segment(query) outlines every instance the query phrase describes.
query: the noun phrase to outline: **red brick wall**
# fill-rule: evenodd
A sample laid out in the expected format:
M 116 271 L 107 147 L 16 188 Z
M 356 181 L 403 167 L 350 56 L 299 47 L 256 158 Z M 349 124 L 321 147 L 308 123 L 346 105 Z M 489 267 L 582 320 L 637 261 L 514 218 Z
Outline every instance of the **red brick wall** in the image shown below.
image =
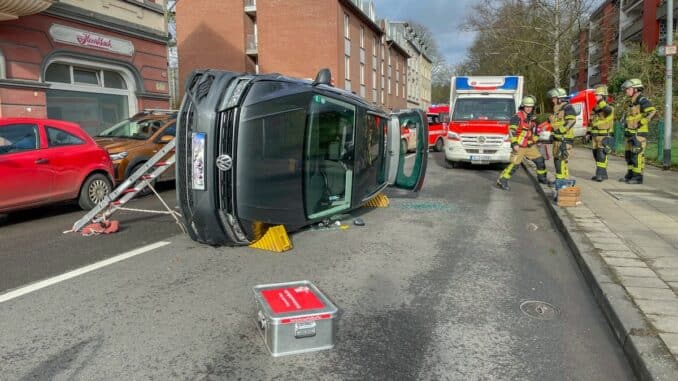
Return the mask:
M 332 0 L 296 1 L 284 0 L 266 0 L 257 2 L 257 11 L 259 67 L 261 73 L 277 72 L 289 76 L 303 78 L 314 78 L 320 68 L 329 68 L 337 85 L 343 84 L 343 73 L 338 70 L 339 66 L 337 57 L 338 47 L 337 31 L 340 29 L 337 17 L 337 2 Z M 342 35 L 341 46 L 343 50 L 343 33 Z M 341 23 L 343 26 L 343 15 Z
M 659 23 L 656 18 L 657 8 L 659 6 L 660 0 L 645 0 L 643 6 L 643 20 L 642 41 L 646 51 L 649 52 L 653 50 L 657 47 L 659 40 Z
M 0 88 L 0 117 L 27 117 L 46 118 L 46 101 L 44 91 L 40 90 L 23 89 L 19 88 Z
M 179 67 L 179 95 L 183 94 L 184 83 L 188 75 L 195 69 L 210 68 L 237 71 L 246 71 L 245 42 L 245 18 L 249 17 L 244 13 L 244 0 L 219 1 L 209 0 L 191 0 L 189 1 L 178 1 L 176 11 L 176 20 Z M 265 1 L 258 1 L 257 8 Z

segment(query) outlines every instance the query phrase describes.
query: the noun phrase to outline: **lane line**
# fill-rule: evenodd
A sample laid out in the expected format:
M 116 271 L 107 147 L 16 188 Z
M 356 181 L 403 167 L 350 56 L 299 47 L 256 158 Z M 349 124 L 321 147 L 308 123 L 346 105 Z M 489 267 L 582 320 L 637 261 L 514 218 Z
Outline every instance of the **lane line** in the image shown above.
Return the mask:
M 124 260 L 144 253 L 170 244 L 170 242 L 164 241 L 160 241 L 124 253 L 69 272 L 22 287 L 0 295 L 0 303 L 4 302 L 58 283 L 84 274 L 95 270 Z

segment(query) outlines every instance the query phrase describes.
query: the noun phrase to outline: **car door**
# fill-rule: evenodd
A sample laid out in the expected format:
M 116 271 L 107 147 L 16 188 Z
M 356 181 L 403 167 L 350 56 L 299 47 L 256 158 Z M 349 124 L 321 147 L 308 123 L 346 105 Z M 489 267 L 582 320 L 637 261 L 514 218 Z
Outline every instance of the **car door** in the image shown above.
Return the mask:
M 53 197 L 57 200 L 61 200 L 73 198 L 79 191 L 83 180 L 81 176 L 82 169 L 88 165 L 86 161 L 88 157 L 86 141 L 79 137 L 58 127 L 47 125 L 44 126 L 47 139 L 47 147 L 44 157 L 49 160 L 48 166 L 52 169 L 54 175 L 53 186 Z
M 49 160 L 45 156 L 45 150 L 41 148 L 44 143 L 38 124 L 21 122 L 0 125 L 0 210 L 7 210 L 46 202 L 50 200 L 53 190 L 53 173 L 49 165 Z
M 419 110 L 408 110 L 393 114 L 392 113 L 387 140 L 389 148 L 387 154 L 387 163 L 388 183 L 395 187 L 414 191 L 418 191 L 422 188 L 426 172 L 428 155 L 428 125 L 427 118 L 423 111 Z M 407 150 L 403 150 L 400 143 L 400 126 L 411 121 L 415 126 L 414 130 L 416 134 L 416 146 L 414 154 L 408 155 Z

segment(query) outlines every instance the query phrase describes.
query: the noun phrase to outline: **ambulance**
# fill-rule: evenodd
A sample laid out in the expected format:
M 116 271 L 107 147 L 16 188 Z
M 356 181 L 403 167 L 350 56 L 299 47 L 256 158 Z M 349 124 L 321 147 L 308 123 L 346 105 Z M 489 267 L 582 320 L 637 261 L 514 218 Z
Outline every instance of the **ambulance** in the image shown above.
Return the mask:
M 517 111 L 523 95 L 523 88 L 524 78 L 520 76 L 456 76 L 451 78 L 450 109 L 450 118 L 444 151 L 446 160 L 451 166 L 461 162 L 476 164 L 509 163 L 511 151 L 508 124 L 510 119 Z

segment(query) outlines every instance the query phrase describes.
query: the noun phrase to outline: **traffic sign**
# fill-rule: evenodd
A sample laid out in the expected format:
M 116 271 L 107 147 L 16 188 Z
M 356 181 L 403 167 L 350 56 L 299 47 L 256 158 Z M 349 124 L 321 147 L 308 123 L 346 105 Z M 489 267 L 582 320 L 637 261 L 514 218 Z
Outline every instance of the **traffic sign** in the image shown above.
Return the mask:
M 677 46 L 675 45 L 668 45 L 664 47 L 664 52 L 666 56 L 672 55 L 676 55 L 678 52 Z

